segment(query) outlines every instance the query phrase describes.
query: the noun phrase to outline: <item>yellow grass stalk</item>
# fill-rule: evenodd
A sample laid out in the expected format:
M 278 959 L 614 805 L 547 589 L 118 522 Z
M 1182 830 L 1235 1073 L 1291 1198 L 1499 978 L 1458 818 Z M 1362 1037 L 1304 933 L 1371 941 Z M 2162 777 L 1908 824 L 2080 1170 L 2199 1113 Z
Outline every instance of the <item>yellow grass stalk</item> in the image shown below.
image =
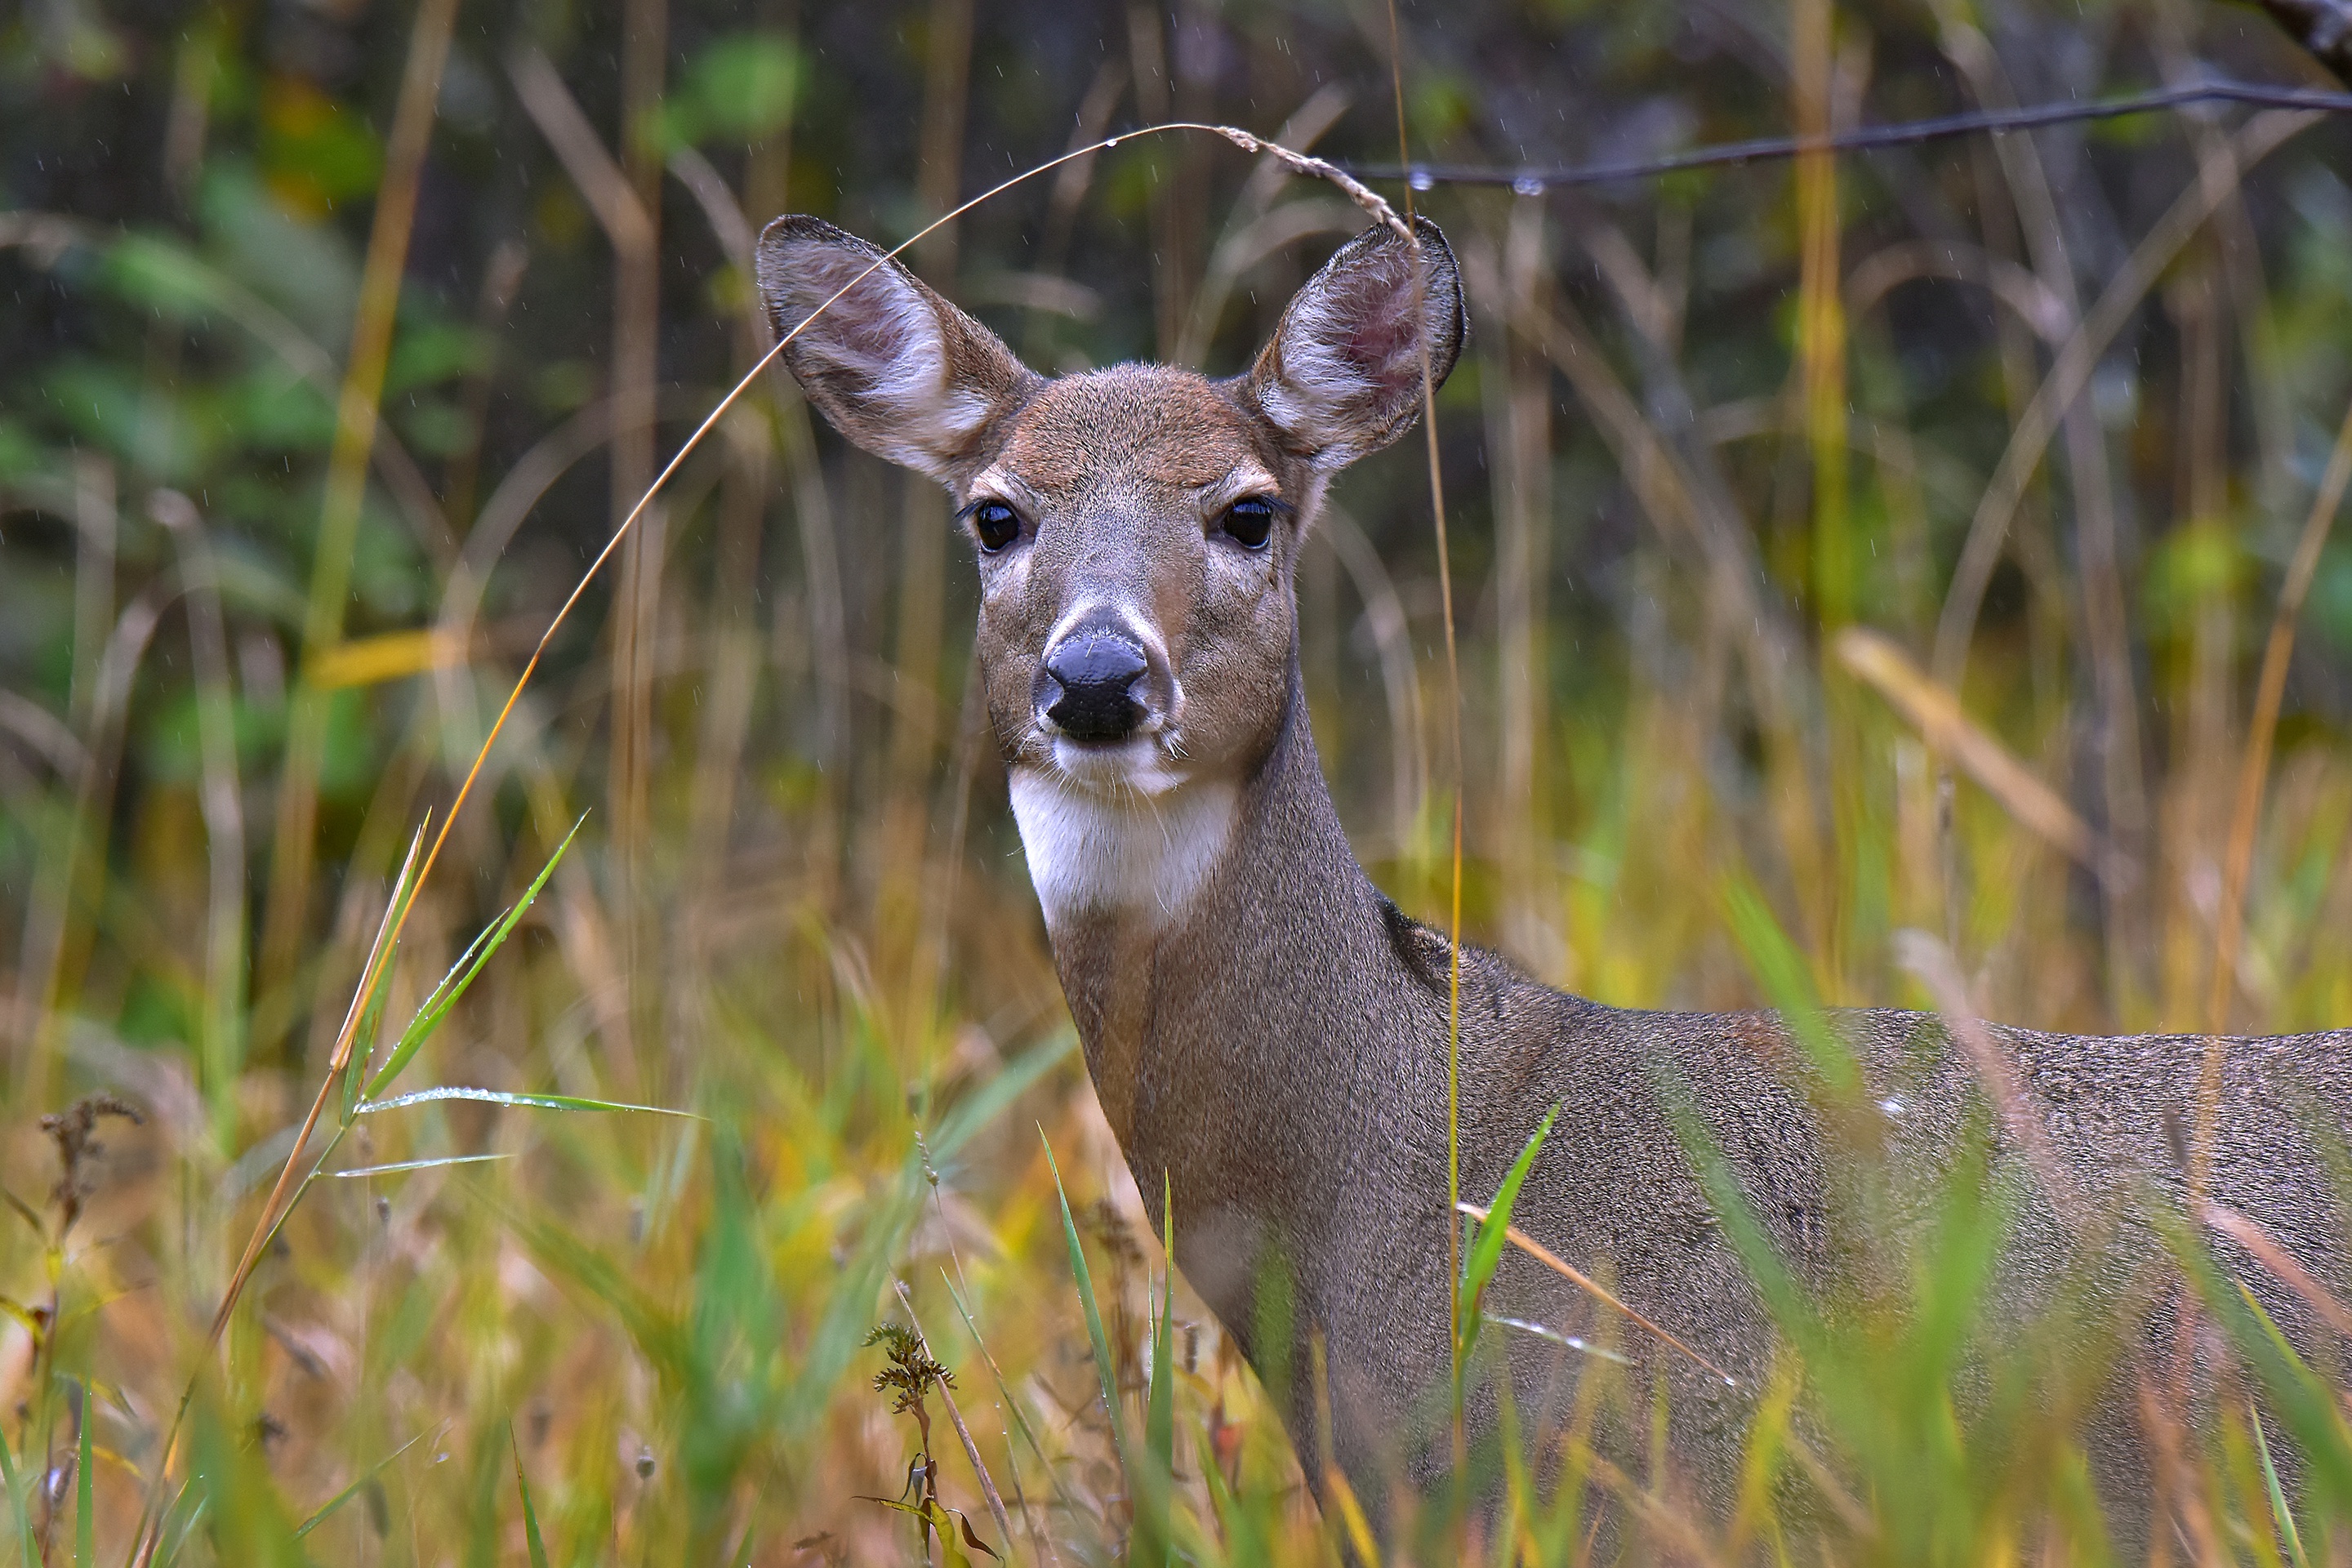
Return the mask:
M 1566 1262 L 1517 1226 L 1507 1226 L 1506 1237 L 1512 1245 L 1644 1330 L 1727 1384 L 1736 1385 L 1737 1380 L 1616 1296 L 1605 1287 Z M 1485 1206 L 1465 1201 L 1456 1203 L 1457 1211 L 1483 1224 L 1490 1211 Z
M 2201 164 L 2197 178 L 2142 239 L 2063 346 L 2020 420 L 1971 521 L 1937 626 L 1930 668 L 1942 685 L 1959 689 L 1977 616 L 2003 548 L 2011 520 L 2067 408 L 2083 395 L 2106 350 L 2185 245 L 2219 208 L 2255 163 L 2322 118 L 2315 111 L 2274 110 L 2252 118 L 2226 146 L 2226 151 Z
M 1113 136 L 1034 165 L 959 205 L 871 263 L 769 348 L 701 421 L 618 525 L 551 619 L 483 741 L 415 873 L 414 887 L 383 931 L 338 1037 L 329 1066 L 223 1297 L 205 1341 L 207 1352 L 217 1347 L 264 1248 L 302 1189 L 295 1178 L 309 1140 L 341 1079 L 362 1017 L 388 966 L 381 959 L 394 949 L 494 746 L 550 645 L 604 565 L 619 551 L 666 485 L 781 352 L 813 321 L 872 272 L 940 228 L 993 198 L 1064 164 L 1142 136 L 1199 132 L 1222 138 L 1247 153 L 1268 154 L 1295 173 L 1328 180 L 1375 220 L 1409 237 L 1411 230 L 1378 194 L 1324 160 L 1305 155 L 1233 126 L 1174 121 Z M 192 1378 L 161 1449 L 162 1457 L 143 1507 L 133 1559 L 134 1568 L 146 1568 L 161 1541 L 156 1503 L 161 1500 L 196 1382 Z M 455 0 L 426 0 L 427 6 L 454 6 Z M 441 40 L 446 53 L 446 17 Z
M 1425 335 L 1421 343 L 1420 362 L 1427 474 L 1431 490 L 1447 678 L 1452 795 L 1450 879 L 1447 1063 L 1447 1197 L 1449 1215 L 1460 1206 L 1459 1131 L 1459 1077 L 1464 786 L 1461 686 L 1440 448 L 1434 421 L 1434 384 Z M 1452 1431 L 1454 1468 L 1458 1477 L 1466 1471 L 1467 1456 L 1465 1419 L 1459 1292 L 1455 1286 L 1462 1272 L 1460 1225 L 1450 1220 L 1447 1289 L 1450 1310 L 1449 1343 L 1455 1347 L 1452 1373 Z M 1411 161 L 1402 74 L 1402 51 L 1395 0 L 1388 0 L 1391 58 L 1401 163 L 1410 168 Z M 1414 259 L 1414 314 L 1418 321 L 1424 314 L 1412 184 L 1407 181 L 1403 234 Z
M 457 9 L 457 0 L 422 0 L 411 37 L 362 276 L 326 480 L 304 624 L 302 668 L 295 690 L 279 794 L 257 989 L 264 992 L 288 982 L 306 924 L 327 713 L 325 693 L 310 680 L 310 661 L 340 643 L 361 514 L 423 165 Z
M 1892 639 L 1866 628 L 1853 626 L 1839 634 L 1832 647 L 1841 664 L 1877 691 L 1920 732 L 1930 749 L 1948 757 L 2022 825 L 2099 876 L 2113 874 L 2113 854 L 2092 827 L 1994 737 L 1969 718 L 1953 692 L 1918 668 Z
M 2200 1074 L 2197 1130 L 2191 1162 L 2192 1193 L 2200 1193 L 2209 1169 L 2220 1091 L 2229 1007 L 2242 938 L 2245 889 L 2297 622 L 2352 474 L 2352 408 L 2347 408 L 2282 587 L 2266 645 L 2254 710 L 2242 757 L 2228 849 L 2206 1016 L 2208 1037 Z

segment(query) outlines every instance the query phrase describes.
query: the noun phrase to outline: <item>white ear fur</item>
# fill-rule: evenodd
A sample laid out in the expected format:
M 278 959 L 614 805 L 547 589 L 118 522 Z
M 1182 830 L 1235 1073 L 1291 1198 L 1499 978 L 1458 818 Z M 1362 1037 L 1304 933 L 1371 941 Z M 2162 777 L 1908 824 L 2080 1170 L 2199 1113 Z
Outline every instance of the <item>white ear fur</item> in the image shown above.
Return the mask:
M 779 337 L 799 331 L 782 355 L 809 397 L 845 437 L 870 452 L 939 479 L 947 480 L 994 415 L 1035 378 L 992 332 L 943 300 L 875 247 L 821 220 L 798 215 L 777 218 L 761 235 L 756 257 L 756 279 Z
M 1349 241 L 1297 292 L 1244 382 L 1246 392 L 1289 447 L 1328 472 L 1338 469 L 1402 436 L 1422 406 L 1422 347 L 1426 344 L 1432 385 L 1443 383 L 1457 359 L 1467 327 L 1455 258 L 1436 226 L 1423 218 L 1415 223 L 1421 258 L 1420 286 L 1416 290 L 1412 247 L 1391 229 L 1377 225 Z

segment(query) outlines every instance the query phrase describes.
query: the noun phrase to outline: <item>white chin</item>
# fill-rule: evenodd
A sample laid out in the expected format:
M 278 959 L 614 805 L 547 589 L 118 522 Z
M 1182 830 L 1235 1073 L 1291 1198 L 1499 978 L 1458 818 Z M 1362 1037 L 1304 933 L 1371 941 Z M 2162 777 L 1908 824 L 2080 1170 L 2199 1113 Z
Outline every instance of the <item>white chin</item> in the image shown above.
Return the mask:
M 1053 768 L 1066 782 L 1085 787 L 1132 789 L 1146 795 L 1158 795 L 1177 787 L 1184 779 L 1171 765 L 1155 735 L 1137 735 L 1118 743 L 1083 743 L 1058 737 L 1052 742 Z
M 1180 915 L 1226 852 L 1236 817 L 1237 786 L 1214 776 L 1186 781 L 1151 753 L 1149 742 L 1095 749 L 1062 742 L 1051 763 L 1017 765 L 1011 771 L 1010 795 L 1028 865 L 1050 931 L 1067 930 L 1073 922 L 1096 914 L 1140 915 L 1148 930 L 1158 931 Z

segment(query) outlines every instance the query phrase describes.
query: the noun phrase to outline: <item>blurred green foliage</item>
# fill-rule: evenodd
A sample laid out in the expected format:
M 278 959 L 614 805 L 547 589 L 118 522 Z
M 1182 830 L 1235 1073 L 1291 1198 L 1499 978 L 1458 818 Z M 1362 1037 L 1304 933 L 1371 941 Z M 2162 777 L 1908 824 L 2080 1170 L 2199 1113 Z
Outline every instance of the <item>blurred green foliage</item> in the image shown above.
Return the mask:
M 466 0 L 439 69 L 341 632 L 304 647 L 315 548 L 390 134 L 420 9 L 397 0 L 32 0 L 0 17 L 0 1177 L 30 1214 L 0 1248 L 0 1425 L 26 1477 L 26 1527 L 60 1561 L 89 1437 L 98 1552 L 122 1561 L 175 1404 L 201 1366 L 173 1485 L 157 1497 L 166 1560 L 882 1561 L 909 1545 L 903 1520 L 859 1500 L 905 1476 L 904 1433 L 877 1411 L 857 1344 L 904 1279 L 1017 1532 L 1051 1537 L 1065 1561 L 1110 1561 L 1132 1521 L 1100 1392 L 1130 1401 L 1172 1467 L 1175 1555 L 1197 1562 L 1333 1561 L 1340 1536 L 1307 1503 L 1272 1405 L 1180 1293 L 1171 1330 L 1069 1036 L 1001 786 L 966 694 L 972 591 L 936 495 L 844 447 L 776 380 L 760 384 L 649 513 L 646 546 L 593 581 L 549 650 L 419 900 L 386 1016 L 405 1018 L 583 811 L 589 828 L 496 961 L 410 1069 L 421 1083 L 691 1109 L 707 1121 L 432 1101 L 364 1120 L 350 1163 L 403 1171 L 321 1183 L 262 1260 L 218 1358 L 196 1329 L 212 1312 L 325 1071 L 415 823 L 447 809 L 520 667 L 596 552 L 650 455 L 666 458 L 761 345 L 740 244 L 782 211 L 814 211 L 884 244 L 950 202 L 1104 133 L 1181 116 L 1274 132 L 1375 165 L 1396 155 L 1386 13 L 1323 2 L 809 5 Z M 1749 1005 L 1918 1001 L 1897 931 L 1926 931 L 1958 959 L 1978 1004 L 2054 1029 L 2201 1027 L 2234 767 L 2280 579 L 2352 384 L 2352 125 L 2323 123 L 2233 183 L 2101 355 L 2077 423 L 2026 487 L 1970 640 L 1959 698 L 2143 876 L 2100 884 L 2036 837 L 1825 655 L 1792 174 L 1765 163 L 1520 195 L 1444 186 L 1418 196 L 1470 265 L 1471 354 L 1439 404 L 1462 639 L 1470 930 L 1546 978 L 1612 1003 Z M 1836 184 L 1856 616 L 1925 658 L 1990 476 L 2079 319 L 2242 116 L 2155 117 L 1842 159 Z M 1793 1364 L 1751 1434 L 1759 1502 L 1695 1524 L 1727 1561 L 1785 1543 L 1769 1481 L 1805 1439 L 1878 1488 L 1861 1518 L 1792 1510 L 1843 1561 L 2096 1560 L 2107 1550 L 2066 1409 L 2024 1398 L 2096 1358 L 2034 1359 L 2066 1331 L 1987 1348 L 1972 1306 L 2004 1198 L 1956 1187 L 1916 1271 L 1856 1342 Z M 1044 369 L 1171 354 L 1240 367 L 1342 229 L 1206 139 L 1130 143 L 1027 184 L 913 261 Z M 1416 158 L 1513 166 L 1617 160 L 1786 131 L 1796 119 L 1794 33 L 1783 6 L 1401 6 L 1406 125 Z M 1300 569 L 1302 656 L 1321 748 L 1354 842 L 1411 910 L 1445 908 L 1444 703 L 1435 541 L 1417 441 L 1367 462 Z M 2311 68 L 2251 7 L 1998 4 L 1845 8 L 1834 19 L 1833 113 L 1869 120 L 2090 97 L 2204 71 L 2303 80 Z M 2232 1017 L 2242 1028 L 2352 1025 L 2352 541 L 2323 556 L 2287 687 Z M 2340 1460 L 2324 1401 L 2266 1437 L 2230 1412 L 2194 1458 L 2216 1526 L 2249 1561 L 2279 1551 L 2268 1444 Z M 1687 1547 L 1658 1477 L 1562 1488 L 1524 1513 L 1526 1557 L 1570 1562 L 1600 1508 L 1632 1552 Z M 48 1113 L 96 1088 L 123 1090 L 152 1112 L 68 1180 L 89 1210 L 60 1233 Z M 289 816 L 285 763 L 300 701 L 315 697 L 314 821 Z M 2215 1277 L 2208 1293 L 2273 1388 L 2311 1393 Z M 656 236 L 641 276 L 615 262 L 616 202 L 635 202 Z M 240 1043 L 231 1081 L 197 1066 L 225 1008 Z M 1977 1353 L 1998 1396 L 1963 1421 L 1950 1394 Z M 1062 1153 L 1074 1206 L 1067 1237 L 1034 1122 Z M 984 1521 L 961 1455 L 948 1453 L 943 1500 Z M 571 101 L 534 110 L 521 86 L 541 57 Z

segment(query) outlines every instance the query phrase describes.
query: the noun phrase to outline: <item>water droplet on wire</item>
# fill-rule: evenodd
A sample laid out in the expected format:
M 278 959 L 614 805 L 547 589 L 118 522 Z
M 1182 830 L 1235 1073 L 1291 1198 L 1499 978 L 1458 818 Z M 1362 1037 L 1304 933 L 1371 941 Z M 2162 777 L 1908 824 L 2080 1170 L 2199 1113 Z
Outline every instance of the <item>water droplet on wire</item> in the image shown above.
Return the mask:
M 1409 174 L 1408 182 L 1412 189 L 1417 192 L 1426 192 L 1433 188 L 1435 182 L 1434 177 L 1424 168 L 1413 168 Z
M 1535 197 L 1542 195 L 1546 189 L 1545 182 L 1532 174 L 1522 174 L 1515 178 L 1512 188 L 1515 194 L 1522 197 Z

